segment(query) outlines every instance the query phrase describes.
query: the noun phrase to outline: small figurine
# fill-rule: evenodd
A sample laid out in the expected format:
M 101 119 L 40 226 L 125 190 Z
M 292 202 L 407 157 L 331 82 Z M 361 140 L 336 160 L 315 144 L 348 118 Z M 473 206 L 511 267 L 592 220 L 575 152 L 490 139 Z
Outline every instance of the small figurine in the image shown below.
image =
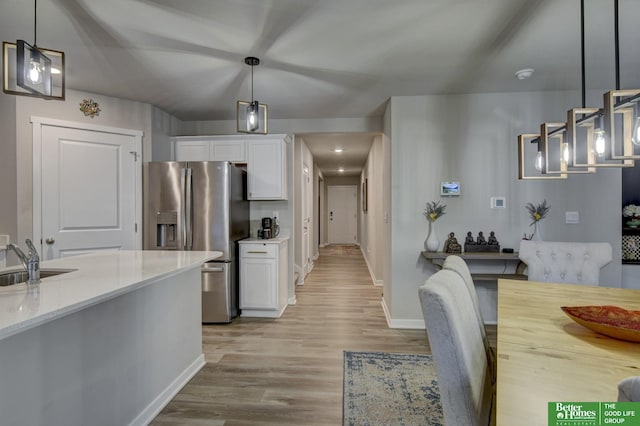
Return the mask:
M 471 231 L 470 230 L 467 234 L 465 241 L 465 245 L 466 244 L 472 245 L 476 243 L 475 242 Z
M 450 232 L 449 236 L 444 245 L 443 251 L 446 253 L 460 253 L 462 252 L 462 248 L 460 244 L 458 242 L 454 234 L 454 232 Z
M 491 245 L 497 245 L 499 244 L 494 231 L 491 231 L 488 240 L 488 244 Z
M 483 233 L 481 230 L 478 234 L 477 240 L 477 244 L 480 245 L 486 245 L 487 243 L 483 235 Z

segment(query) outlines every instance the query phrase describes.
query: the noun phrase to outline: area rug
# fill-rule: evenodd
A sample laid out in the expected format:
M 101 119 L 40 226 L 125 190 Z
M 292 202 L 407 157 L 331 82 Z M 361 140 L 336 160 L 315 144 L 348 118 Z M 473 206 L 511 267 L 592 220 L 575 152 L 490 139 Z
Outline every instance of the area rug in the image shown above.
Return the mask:
M 444 423 L 435 368 L 431 355 L 402 354 L 378 352 L 354 352 L 344 351 L 343 385 L 343 425 L 373 426 L 378 425 L 427 425 L 442 426 Z

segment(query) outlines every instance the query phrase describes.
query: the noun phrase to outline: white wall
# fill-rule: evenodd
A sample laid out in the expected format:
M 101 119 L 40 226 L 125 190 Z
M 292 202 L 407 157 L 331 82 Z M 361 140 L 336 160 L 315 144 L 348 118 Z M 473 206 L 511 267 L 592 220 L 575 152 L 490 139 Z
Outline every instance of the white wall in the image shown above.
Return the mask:
M 181 121 L 171 115 L 156 107 L 152 107 L 152 153 L 151 157 L 145 157 L 151 161 L 168 161 L 172 160 L 172 147 L 170 137 L 178 134 L 181 125 Z
M 382 191 L 383 189 L 383 167 L 384 157 L 382 136 L 376 136 L 372 145 L 360 178 L 361 187 L 367 179 L 368 203 L 368 210 L 365 214 L 360 208 L 360 243 L 363 254 L 373 280 L 376 285 L 382 285 L 383 281 L 383 248 L 384 244 L 383 233 L 383 221 L 384 215 Z
M 416 326 L 422 318 L 416 290 L 436 269 L 420 255 L 429 225 L 422 214 L 426 202 L 434 200 L 447 203 L 447 214 L 437 221 L 439 239 L 443 242 L 448 232 L 454 231 L 459 239 L 469 231 L 473 233 L 495 231 L 501 246 L 517 248 L 524 232 L 530 233 L 529 219 L 523 206 L 528 202 L 538 203 L 546 198 L 552 209 L 542 223 L 546 239 L 574 241 L 609 241 L 614 248 L 614 261 L 603 269 L 602 280 L 612 286 L 621 286 L 620 251 L 620 220 L 621 186 L 620 170 L 602 170 L 593 176 L 575 175 L 564 181 L 521 181 L 517 179 L 517 134 L 536 132 L 542 122 L 563 120 L 568 109 L 580 102 L 578 94 L 563 92 L 451 95 L 441 96 L 393 97 L 385 119 L 385 133 L 390 136 L 391 156 L 391 244 L 389 254 L 391 258 L 390 283 L 385 282 L 385 303 L 389 316 L 396 325 Z M 448 180 L 461 181 L 462 195 L 456 198 L 440 198 L 439 183 Z M 564 225 L 564 211 L 579 211 L 580 225 Z M 507 209 L 490 209 L 490 196 L 506 196 Z
M 278 120 L 270 119 L 268 123 L 268 130 L 270 134 L 284 133 L 289 134 L 295 133 L 338 132 L 370 132 L 381 131 L 381 123 L 379 118 L 374 117 L 364 118 L 336 118 L 314 119 L 282 119 Z M 194 121 L 184 122 L 181 124 L 180 135 L 190 135 L 237 134 L 237 125 L 236 121 L 230 120 L 225 121 Z
M 17 174 L 16 151 L 16 106 L 15 97 L 3 94 L 0 94 L 0 203 L 0 234 L 9 235 L 12 242 L 16 242 L 17 234 Z

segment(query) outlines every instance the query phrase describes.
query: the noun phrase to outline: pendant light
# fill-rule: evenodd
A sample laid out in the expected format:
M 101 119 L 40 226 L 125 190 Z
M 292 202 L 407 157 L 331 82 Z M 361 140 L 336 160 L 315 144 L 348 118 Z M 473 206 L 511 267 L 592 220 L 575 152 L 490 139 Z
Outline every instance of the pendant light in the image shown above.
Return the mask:
M 33 45 L 19 39 L 15 43 L 3 42 L 3 91 L 9 94 L 33 96 L 50 99 L 64 99 L 64 52 L 41 48 L 37 44 L 37 0 L 34 0 L 34 32 Z
M 267 105 L 261 104 L 256 100 L 254 99 L 253 88 L 253 75 L 254 67 L 260 65 L 260 60 L 255 57 L 246 57 L 243 62 L 251 67 L 251 101 L 237 101 L 237 131 L 243 133 L 267 134 Z
M 640 159 L 640 154 L 635 154 L 634 146 L 640 145 L 640 89 L 620 90 L 619 50 L 618 0 L 614 0 L 616 89 L 605 93 L 603 97 L 604 108 L 586 108 L 584 35 L 585 31 L 584 16 L 584 0 L 581 1 L 582 99 L 582 108 L 573 108 L 567 112 L 567 123 L 542 123 L 540 135 L 522 135 L 518 136 L 519 168 L 519 179 L 541 179 L 543 174 L 548 179 L 565 179 L 567 174 L 594 173 L 596 168 L 607 167 L 625 168 L 634 166 L 634 160 Z M 527 161 L 525 161 L 525 142 L 537 144 L 538 150 L 532 166 L 539 174 L 527 175 Z M 551 137 L 562 142 L 559 148 L 549 153 Z M 583 134 L 578 136 L 579 130 Z

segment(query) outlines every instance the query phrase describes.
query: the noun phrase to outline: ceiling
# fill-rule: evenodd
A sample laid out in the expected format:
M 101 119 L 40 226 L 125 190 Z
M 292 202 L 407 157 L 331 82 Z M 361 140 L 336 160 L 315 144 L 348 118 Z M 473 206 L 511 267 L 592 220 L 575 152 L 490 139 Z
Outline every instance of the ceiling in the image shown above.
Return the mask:
M 580 89 L 580 0 L 136 0 L 38 0 L 38 46 L 65 51 L 68 88 L 150 103 L 183 120 L 235 120 L 235 100 L 249 100 L 251 68 L 242 61 L 247 55 L 260 57 L 262 64 L 254 69 L 254 98 L 269 105 L 269 118 L 277 119 L 381 117 L 389 96 L 517 91 Z M 593 88 L 611 88 L 614 84 L 613 1 L 585 0 L 587 85 Z M 620 0 L 621 81 L 623 88 L 640 87 L 640 31 L 640 0 Z M 33 0 L 1 0 L 0 5 L 0 35 L 4 41 L 33 40 Z M 535 68 L 532 78 L 520 81 L 513 75 L 518 69 Z M 323 145 L 322 136 L 309 137 L 310 145 Z

